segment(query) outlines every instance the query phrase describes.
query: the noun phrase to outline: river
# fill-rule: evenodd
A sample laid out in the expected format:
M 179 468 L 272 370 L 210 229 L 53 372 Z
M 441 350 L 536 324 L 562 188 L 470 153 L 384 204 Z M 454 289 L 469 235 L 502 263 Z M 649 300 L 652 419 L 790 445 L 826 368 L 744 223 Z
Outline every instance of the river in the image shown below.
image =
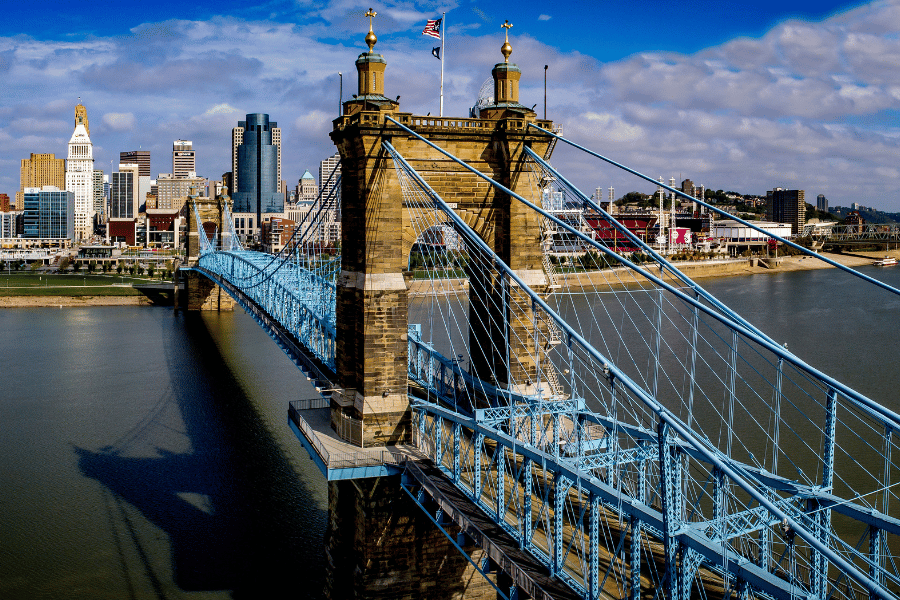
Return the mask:
M 39 598 L 242 598 L 290 595 L 301 598 L 320 598 L 324 577 L 323 538 L 328 494 L 325 482 L 286 424 L 287 401 L 316 395 L 308 381 L 249 317 L 242 313 L 183 315 L 162 307 L 17 308 L 0 310 L 3 365 L 0 404 L 0 598 L 8 600 Z M 810 363 L 894 409 L 899 409 L 900 299 L 833 269 L 708 280 L 704 286 Z M 900 269 L 863 268 L 865 272 L 900 287 Z

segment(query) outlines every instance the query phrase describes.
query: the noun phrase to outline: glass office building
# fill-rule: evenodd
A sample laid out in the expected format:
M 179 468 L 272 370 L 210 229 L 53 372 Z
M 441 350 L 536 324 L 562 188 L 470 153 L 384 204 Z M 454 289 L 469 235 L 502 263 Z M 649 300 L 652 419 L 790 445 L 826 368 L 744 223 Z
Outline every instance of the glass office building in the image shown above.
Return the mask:
M 75 194 L 71 191 L 67 191 L 51 186 L 45 186 L 41 188 L 26 188 L 24 192 L 23 237 L 35 239 L 45 239 L 74 238 L 74 226 Z
M 236 189 L 232 196 L 234 201 L 233 212 L 256 214 L 256 224 L 261 222 L 263 213 L 281 213 L 284 209 L 284 195 L 279 188 L 279 160 L 280 132 L 276 122 L 270 122 L 268 114 L 246 114 L 246 121 L 238 122 L 238 129 L 242 130 L 240 144 L 236 146 Z

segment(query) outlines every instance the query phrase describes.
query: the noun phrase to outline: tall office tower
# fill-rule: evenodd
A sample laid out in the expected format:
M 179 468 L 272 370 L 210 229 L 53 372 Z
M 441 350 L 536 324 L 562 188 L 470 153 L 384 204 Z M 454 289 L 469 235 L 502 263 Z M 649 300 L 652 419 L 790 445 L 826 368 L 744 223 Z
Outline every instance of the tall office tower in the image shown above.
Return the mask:
M 106 210 L 104 182 L 104 172 L 101 170 L 95 169 L 92 176 L 93 208 L 96 215 L 100 215 L 101 220 L 106 218 Z
M 89 124 L 86 109 L 81 103 L 79 97 L 79 104 L 76 105 L 75 110 L 75 124 L 76 126 L 80 123 L 84 125 L 86 131 L 88 136 L 90 136 Z
M 35 239 L 74 239 L 75 229 L 73 217 L 76 213 L 76 194 L 69 190 L 61 190 L 54 186 L 45 186 L 41 188 L 27 188 L 24 192 L 23 231 L 23 237 Z
M 111 173 L 110 186 L 109 219 L 133 219 L 137 217 L 140 203 L 139 192 L 139 166 L 134 164 L 120 164 L 118 172 Z
M 74 193 L 74 234 L 73 241 L 77 243 L 87 241 L 93 233 L 94 207 L 94 186 L 93 181 L 94 161 L 92 153 L 92 144 L 87 132 L 85 125 L 86 114 L 80 114 L 76 109 L 76 125 L 72 136 L 69 141 L 66 168 L 65 189 Z
M 791 223 L 792 235 L 796 235 L 801 232 L 805 224 L 806 216 L 805 190 L 786 190 L 782 188 L 777 188 L 767 192 L 766 219 L 773 222 L 782 223 Z
M 693 183 L 690 179 L 686 179 L 682 181 L 681 190 L 682 192 L 693 197 L 695 197 L 696 192 L 696 188 Z
M 341 169 L 339 165 L 340 161 L 340 157 L 339 153 L 335 153 L 334 155 L 320 162 L 319 171 L 319 182 L 323 199 L 331 197 L 337 182 L 341 175 Z
M 824 194 L 819 194 L 817 197 L 817 210 L 823 212 L 828 212 L 828 201 Z
M 195 153 L 192 147 L 192 141 L 182 140 L 175 140 L 173 144 L 172 163 L 172 175 L 177 178 L 188 178 L 190 173 L 196 173 L 195 158 Z
M 10 212 L 11 208 L 9 196 L 4 193 L 0 193 L 0 212 Z
M 311 203 L 315 201 L 318 196 L 319 189 L 315 179 L 307 169 L 298 182 L 297 191 L 297 203 Z
M 130 245 L 135 244 L 136 234 L 136 218 L 139 212 L 140 199 L 140 167 L 136 164 L 119 164 L 119 172 L 112 172 L 110 178 L 109 218 L 108 222 L 107 233 L 109 240 L 113 242 L 124 242 Z
M 151 160 L 150 151 L 146 151 L 138 150 L 139 151 L 120 152 L 119 164 L 135 164 L 140 166 L 139 172 L 140 176 L 147 177 L 151 177 Z
M 233 139 L 240 137 L 241 143 L 233 149 L 235 169 L 233 176 L 234 191 L 231 195 L 234 200 L 233 213 L 247 215 L 247 219 L 253 219 L 254 227 L 248 227 L 248 235 L 258 235 L 263 213 L 282 213 L 284 208 L 284 194 L 280 192 L 280 147 L 273 142 L 281 137 L 276 122 L 270 122 L 267 114 L 248 114 L 235 130 L 241 130 L 238 137 L 233 131 Z
M 341 174 L 340 155 L 337 153 L 320 162 L 319 171 L 320 192 L 325 208 L 321 216 L 322 223 L 320 236 L 323 243 L 336 244 L 341 240 L 341 206 L 334 194 L 340 190 L 338 184 Z
M 246 121 L 239 121 L 237 127 L 233 128 L 232 133 L 232 183 L 231 192 L 242 191 L 239 180 L 238 157 L 238 149 L 243 143 L 245 132 L 248 128 L 247 122 L 252 122 L 251 127 L 258 129 L 265 126 L 270 144 L 276 147 L 276 192 L 281 180 L 281 131 L 276 122 L 269 122 L 268 114 L 246 114 Z
M 32 153 L 29 159 L 22 159 L 20 171 L 20 190 L 15 194 L 14 207 L 19 210 L 23 210 L 23 197 L 25 188 L 40 188 L 46 186 L 51 186 L 61 189 L 65 189 L 65 159 L 61 158 L 57 159 L 53 153 L 45 154 L 36 154 Z

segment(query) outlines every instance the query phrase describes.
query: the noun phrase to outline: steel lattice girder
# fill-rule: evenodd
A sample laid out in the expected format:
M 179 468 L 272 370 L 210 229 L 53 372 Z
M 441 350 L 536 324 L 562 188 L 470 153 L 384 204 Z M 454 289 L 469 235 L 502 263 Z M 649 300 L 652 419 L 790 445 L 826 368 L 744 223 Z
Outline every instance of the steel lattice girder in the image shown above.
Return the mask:
M 546 470 L 570 481 L 580 481 L 581 488 L 588 494 L 593 493 L 605 503 L 619 507 L 627 515 L 634 518 L 658 531 L 664 531 L 663 515 L 657 510 L 627 495 L 587 473 L 581 471 L 563 459 L 557 460 L 551 455 L 528 446 L 491 427 L 476 422 L 472 419 L 435 405 L 415 401 L 412 408 L 419 413 L 428 413 L 458 424 L 473 433 L 475 438 L 490 439 Z M 694 550 L 704 560 L 714 565 L 724 565 L 726 571 L 746 581 L 762 592 L 775 598 L 787 600 L 796 597 L 797 587 L 732 552 L 724 552 L 721 543 L 714 542 L 692 528 L 682 527 L 673 532 L 673 537 L 681 546 Z M 474 496 L 476 500 L 480 497 L 480 485 Z

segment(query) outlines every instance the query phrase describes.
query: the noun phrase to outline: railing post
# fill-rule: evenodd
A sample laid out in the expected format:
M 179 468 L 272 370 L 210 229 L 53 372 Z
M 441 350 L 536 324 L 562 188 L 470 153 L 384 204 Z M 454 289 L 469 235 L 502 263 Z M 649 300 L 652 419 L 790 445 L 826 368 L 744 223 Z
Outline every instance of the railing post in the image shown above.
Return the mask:
M 589 598 L 593 600 L 599 597 L 600 593 L 599 586 L 599 521 L 600 499 L 596 493 L 591 492 L 590 497 L 589 531 L 588 566 L 588 584 Z
M 637 516 L 632 516 L 630 520 L 631 524 L 630 563 L 630 600 L 641 600 L 641 593 L 640 579 L 641 575 L 642 522 Z M 646 473 L 647 469 L 644 449 L 645 441 L 639 441 L 638 445 L 642 451 L 637 464 L 637 501 L 646 504 L 646 490 L 647 486 Z
M 682 513 L 682 502 L 679 465 L 677 458 L 677 449 L 670 444 L 672 435 L 669 425 L 664 421 L 660 421 L 658 425 L 658 433 L 660 484 L 663 509 L 663 527 L 665 567 L 665 588 L 669 598 L 680 600 L 681 589 L 677 557 L 679 545 L 675 536 L 681 527 Z
M 869 572 L 870 576 L 877 584 L 882 585 L 884 581 L 884 561 L 886 546 L 884 531 L 874 526 L 870 526 L 869 533 L 869 557 L 871 562 Z M 882 501 L 881 513 L 888 514 L 889 509 L 892 441 L 893 428 L 889 425 L 885 426 L 883 454 L 884 462 Z M 870 599 L 875 600 L 876 596 L 870 593 Z
M 524 493 L 523 522 L 523 528 L 522 538 L 520 541 L 520 548 L 529 547 L 531 543 L 533 523 L 532 518 L 532 503 L 533 485 L 532 478 L 533 464 L 530 458 L 524 456 L 523 461 L 525 485 Z
M 497 520 L 502 523 L 504 521 L 505 507 L 505 474 L 506 448 L 501 444 L 497 444 L 495 452 L 497 473 L 496 492 L 497 496 L 496 500 Z
M 554 576 L 561 572 L 563 567 L 563 559 L 562 555 L 563 547 L 563 517 L 564 511 L 565 489 L 567 486 L 567 480 L 561 473 L 557 472 L 554 476 L 553 507 L 552 530 L 552 541 L 550 541 L 551 551 L 551 576 Z
M 482 470 L 481 466 L 482 460 L 482 451 L 484 439 L 484 433 L 476 432 L 474 436 L 474 451 L 473 484 L 473 500 L 479 504 L 482 493 Z
M 434 463 L 439 467 L 442 465 L 443 455 L 442 432 L 443 426 L 443 417 L 435 414 L 434 421 L 434 434 L 435 456 Z
M 821 488 L 825 491 L 830 491 L 833 487 L 837 403 L 835 390 L 829 387 L 826 392 L 823 459 L 823 470 Z M 828 583 L 828 562 L 820 551 L 812 549 L 812 567 L 810 584 L 814 595 L 821 599 L 825 599 Z M 816 512 L 813 519 L 816 525 L 816 535 L 823 544 L 829 545 L 829 535 L 831 527 L 831 509 L 822 507 L 819 502 L 811 502 L 812 507 Z
M 460 455 L 461 433 L 462 426 L 458 423 L 454 422 L 453 427 L 453 467 L 452 474 L 454 483 L 458 484 L 460 481 Z

